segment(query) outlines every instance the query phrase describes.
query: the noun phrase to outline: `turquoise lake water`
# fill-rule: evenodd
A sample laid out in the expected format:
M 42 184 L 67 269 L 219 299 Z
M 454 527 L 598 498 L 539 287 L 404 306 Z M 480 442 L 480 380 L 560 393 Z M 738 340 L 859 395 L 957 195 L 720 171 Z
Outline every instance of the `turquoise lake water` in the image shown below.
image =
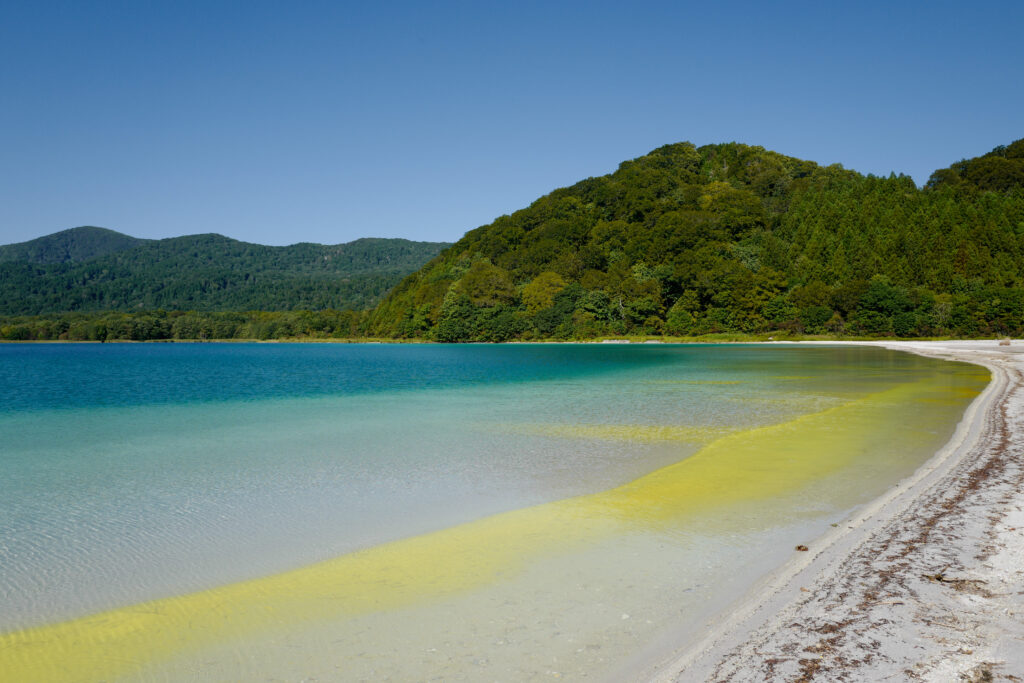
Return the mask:
M 603 538 L 562 557 L 544 557 L 502 586 L 480 589 L 463 604 L 418 606 L 419 617 L 394 611 L 304 625 L 287 652 L 267 644 L 281 634 L 210 646 L 204 681 L 244 677 L 244 665 L 299 681 L 308 666 L 327 680 L 370 680 L 385 672 L 400 680 L 442 670 L 446 678 L 520 680 L 556 673 L 579 677 L 614 670 L 649 645 L 734 595 L 767 566 L 784 560 L 793 540 L 806 539 L 909 473 L 947 440 L 967 404 L 987 379 L 978 369 L 875 348 L 729 345 L 459 345 L 223 344 L 69 345 L 0 345 L 0 633 L 282 572 L 373 546 L 548 502 L 612 489 L 688 457 L 726 434 L 788 422 L 914 382 L 929 382 L 929 395 L 899 409 L 911 439 L 893 442 L 894 453 L 874 453 L 869 465 L 852 464 L 766 510 L 742 502 L 702 522 L 652 525 L 642 533 Z M 142 681 L 197 674 L 191 655 L 137 674 Z M 607 585 L 608 601 L 585 598 L 557 587 L 563 579 L 578 587 Z M 433 636 L 448 644 L 448 659 L 439 660 Z M 754 548 L 759 560 L 727 571 Z M 534 630 L 509 636 L 509 619 Z M 471 637 L 462 632 L 470 613 L 479 616 Z M 569 631 L 587 642 L 554 643 Z M 577 614 L 555 628 L 548 622 L 565 613 Z M 506 604 L 528 594 L 518 612 Z

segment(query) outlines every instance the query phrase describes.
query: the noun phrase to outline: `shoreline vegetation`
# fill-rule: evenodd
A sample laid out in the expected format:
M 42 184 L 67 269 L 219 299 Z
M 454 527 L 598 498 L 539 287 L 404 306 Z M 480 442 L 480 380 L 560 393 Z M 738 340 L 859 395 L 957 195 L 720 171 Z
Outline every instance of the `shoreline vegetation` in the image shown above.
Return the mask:
M 30 316 L 0 316 L 0 342 L 150 342 L 154 343 L 187 342 L 450 343 L 426 337 L 386 337 L 367 335 L 364 328 L 367 312 L 324 310 L 319 311 L 279 311 L 215 312 L 178 311 L 71 313 Z M 502 340 L 506 343 L 738 343 L 774 341 L 837 342 L 884 341 L 942 341 L 958 339 L 1004 339 L 1009 337 L 991 330 L 973 335 L 943 334 L 901 337 L 892 334 L 848 333 L 804 333 L 790 328 L 758 332 L 713 332 L 692 335 L 636 334 L 586 336 L 539 336 Z

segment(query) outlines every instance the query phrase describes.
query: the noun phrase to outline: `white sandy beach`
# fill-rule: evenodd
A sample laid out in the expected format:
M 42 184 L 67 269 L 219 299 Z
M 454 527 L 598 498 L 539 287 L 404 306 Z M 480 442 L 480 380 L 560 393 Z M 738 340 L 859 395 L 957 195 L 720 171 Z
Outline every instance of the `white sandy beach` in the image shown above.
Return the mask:
M 700 641 L 645 670 L 638 679 L 662 683 L 672 681 L 1024 681 L 1024 434 L 1024 343 L 966 342 L 893 342 L 880 345 L 930 356 L 977 363 L 992 369 L 993 381 L 968 410 L 950 442 L 912 476 L 820 538 L 807 540 L 808 552 L 795 551 L 791 561 L 764 579 L 723 615 L 708 624 Z

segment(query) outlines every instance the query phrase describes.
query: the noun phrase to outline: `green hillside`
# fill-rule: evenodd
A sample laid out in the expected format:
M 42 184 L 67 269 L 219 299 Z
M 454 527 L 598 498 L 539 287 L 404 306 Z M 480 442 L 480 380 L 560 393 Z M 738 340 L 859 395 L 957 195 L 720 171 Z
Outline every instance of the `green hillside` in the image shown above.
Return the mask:
M 0 264 L 0 315 L 35 315 L 54 312 L 81 311 L 193 310 L 197 311 L 363 309 L 372 307 L 398 281 L 436 255 L 447 244 L 391 239 L 362 239 L 339 245 L 300 244 L 278 247 L 249 244 L 214 234 L 196 235 L 160 240 L 140 240 L 97 228 L 77 228 L 26 243 L 1 248 L 0 254 L 20 257 Z
M 757 147 L 734 143 L 696 147 L 689 143 L 672 144 L 621 165 L 616 172 L 553 191 L 525 208 L 472 231 L 402 283 L 371 313 L 369 334 L 446 341 L 589 337 L 613 334 L 679 334 L 782 331 L 910 336 L 1024 334 L 1024 178 L 1019 172 L 1023 140 L 937 172 L 922 190 L 907 176 L 874 177 L 785 156 Z
M 22 243 L 0 246 L 0 262 L 25 262 L 35 264 L 53 264 L 88 261 L 97 258 L 142 245 L 151 241 L 135 238 L 108 229 L 90 226 L 84 226 L 66 230 Z
M 997 147 L 987 154 L 971 159 L 958 162 L 945 169 L 941 169 L 932 174 L 928 182 L 928 187 L 933 189 L 946 185 L 969 185 L 981 190 L 1006 191 L 1024 186 L 1024 138 L 1009 145 Z

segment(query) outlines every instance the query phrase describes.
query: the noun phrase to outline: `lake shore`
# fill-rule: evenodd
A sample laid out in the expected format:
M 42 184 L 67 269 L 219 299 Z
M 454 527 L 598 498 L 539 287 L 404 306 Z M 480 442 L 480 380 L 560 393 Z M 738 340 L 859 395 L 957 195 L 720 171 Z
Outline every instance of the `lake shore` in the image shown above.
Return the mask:
M 663 683 L 671 681 L 954 680 L 1020 680 L 1024 672 L 1024 465 L 1020 457 L 1024 449 L 1024 345 L 999 346 L 997 342 L 875 342 L 880 346 L 934 357 L 980 364 L 992 370 L 992 382 L 967 410 L 951 441 L 912 476 L 861 509 L 824 536 L 807 543 L 808 549 L 755 585 L 743 599 L 705 626 L 701 640 L 643 668 L 636 679 Z
M 539 514 L 537 507 L 520 527 L 529 533 L 519 548 L 512 547 L 509 523 L 502 523 L 499 535 L 503 540 L 500 550 L 512 558 L 500 559 L 495 566 L 514 568 L 532 555 L 546 562 L 524 562 L 533 573 L 518 582 L 494 582 L 501 590 L 477 600 L 477 590 L 466 591 L 461 609 L 454 610 L 451 602 L 418 601 L 424 595 L 433 595 L 439 586 L 448 585 L 447 594 L 454 596 L 462 585 L 482 585 L 463 580 L 467 576 L 497 577 L 502 571 L 489 569 L 479 562 L 465 561 L 466 552 L 487 558 L 486 546 L 479 534 L 450 544 L 440 558 L 424 559 L 422 552 L 387 554 L 389 568 L 396 569 L 395 557 L 411 557 L 403 574 L 427 583 L 427 591 L 410 586 L 409 600 L 402 601 L 402 609 L 372 609 L 367 617 L 333 619 L 324 609 L 325 604 L 337 611 L 341 593 L 347 592 L 362 602 L 380 595 L 379 581 L 384 572 L 380 566 L 355 572 L 373 579 L 362 587 L 335 563 L 322 563 L 324 572 L 311 574 L 307 564 L 299 564 L 296 571 L 246 582 L 220 580 L 208 584 L 215 587 L 200 594 L 175 590 L 155 608 L 151 600 L 142 611 L 137 600 L 127 600 L 125 608 L 100 614 L 89 611 L 74 623 L 46 622 L 23 638 L 15 634 L 14 640 L 26 645 L 20 654 L 0 641 L 0 660 L 11 657 L 0 669 L 10 670 L 11 663 L 26 665 L 21 680 L 60 680 L 46 668 L 55 661 L 74 662 L 75 680 L 94 680 L 111 675 L 109 667 L 120 662 L 152 662 L 153 668 L 139 675 L 139 680 L 152 680 L 153 676 L 215 680 L 251 677 L 269 677 L 272 670 L 283 679 L 295 679 L 300 671 L 325 680 L 339 680 L 337 668 L 342 660 L 350 679 L 380 680 L 384 663 L 403 662 L 410 668 L 393 670 L 396 679 L 413 679 L 423 670 L 450 673 L 452 677 L 465 676 L 467 670 L 480 674 L 483 666 L 494 672 L 493 679 L 510 680 L 536 679 L 555 675 L 579 678 L 629 672 L 607 680 L 623 680 L 683 642 L 691 643 L 709 630 L 699 628 L 702 621 L 723 610 L 761 576 L 793 557 L 805 559 L 818 554 L 823 543 L 813 540 L 833 522 L 839 522 L 854 505 L 868 504 L 901 477 L 908 477 L 948 439 L 965 408 L 983 389 L 988 397 L 993 390 L 988 373 L 974 366 L 955 366 L 928 362 L 929 366 L 941 368 L 934 383 L 902 381 L 884 391 L 868 391 L 869 401 L 840 401 L 840 405 L 827 404 L 805 416 L 799 409 L 790 421 L 782 415 L 755 429 L 762 439 L 776 439 L 780 433 L 789 437 L 791 444 L 776 449 L 749 439 L 751 435 L 715 438 L 708 448 L 734 460 L 705 454 L 703 467 L 696 458 L 678 463 L 678 451 L 674 448 L 670 465 L 639 477 L 625 476 L 627 483 L 609 491 L 599 485 L 598 492 L 585 498 L 556 495 L 554 501 L 568 500 L 572 511 L 560 503 L 546 506 L 553 514 Z M 779 453 L 785 462 L 774 482 L 782 490 L 803 488 L 800 505 L 808 505 L 807 496 L 816 495 L 831 506 L 834 514 L 785 536 L 772 536 L 773 523 L 765 520 L 761 532 L 750 533 L 749 542 L 733 543 L 734 554 L 712 565 L 707 543 L 691 554 L 713 570 L 709 576 L 726 577 L 734 583 L 726 596 L 699 590 L 708 582 L 696 574 L 688 581 L 685 545 L 665 544 L 653 537 L 649 543 L 641 539 L 616 548 L 595 543 L 594 552 L 586 555 L 560 554 L 570 539 L 579 538 L 587 543 L 616 536 L 626 509 L 647 519 L 647 509 L 657 512 L 660 500 L 684 501 L 699 513 L 703 499 L 721 505 L 723 492 L 743 500 L 765 496 L 768 482 L 763 470 L 748 478 L 744 488 L 737 485 L 736 472 L 743 469 L 734 459 L 745 460 L 734 439 L 747 445 L 747 454 L 760 458 Z M 808 464 L 821 464 L 821 445 L 827 442 L 835 446 L 827 451 L 838 462 L 847 458 L 874 463 L 866 467 L 875 474 L 903 454 L 913 451 L 917 454 L 899 473 L 886 477 L 870 490 L 851 484 L 850 478 L 837 479 L 835 488 L 822 487 L 818 471 L 793 469 L 792 454 L 799 451 Z M 814 350 L 810 344 L 801 349 L 780 344 L 773 349 L 762 347 L 756 353 L 771 351 L 774 356 L 791 356 L 798 363 L 773 370 L 790 391 L 792 381 L 813 379 L 800 376 L 808 368 L 805 356 L 819 354 L 841 356 L 876 355 L 887 359 L 857 370 L 857 380 L 861 374 L 919 366 L 924 360 L 900 353 L 850 347 Z M 893 410 L 900 400 L 941 401 L 943 396 L 953 396 L 951 376 L 966 373 L 974 378 L 959 387 L 965 390 L 956 406 L 929 426 L 912 429 L 904 414 Z M 301 434 L 318 432 L 314 423 L 335 423 L 338 409 L 325 405 L 320 419 L 309 413 L 310 406 L 303 406 L 301 416 L 281 412 L 283 406 L 275 406 L 272 413 L 296 431 L 270 430 L 283 436 L 282 446 L 269 446 L 268 455 L 286 451 Z M 679 411 L 679 394 L 658 367 L 643 383 L 643 394 L 633 394 L 635 406 L 663 406 L 666 410 Z M 193 375 L 214 378 L 227 357 L 213 346 L 198 345 L 195 349 L 178 349 L 174 352 L 201 351 L 214 362 Z M 819 376 L 818 385 L 806 384 L 810 397 L 830 390 L 840 384 L 840 363 Z M 603 358 L 621 349 L 596 347 L 560 349 L 562 363 L 588 354 Z M 569 599 L 559 606 L 551 596 L 551 577 L 573 576 L 569 591 L 554 589 Z M 153 357 L 150 350 L 138 346 L 121 348 L 121 362 L 133 357 L 147 367 Z M 322 375 L 310 359 L 335 359 L 335 353 L 307 355 L 320 350 L 306 346 L 304 368 L 314 368 L 305 380 Z M 546 400 L 576 405 L 576 400 L 566 400 L 566 386 L 560 382 Z M 543 530 L 550 542 L 539 544 L 560 549 L 557 557 L 548 558 L 547 550 L 529 551 L 539 548 L 536 530 Z M 311 637 L 298 638 L 284 651 L 277 639 L 294 629 Z M 136 414 L 130 415 L 132 428 L 143 428 L 146 439 L 162 430 L 143 427 L 148 423 Z M 681 381 L 688 396 L 703 384 L 721 382 L 693 378 Z M 267 413 L 238 423 L 247 433 L 251 424 L 269 424 Z M 175 617 L 141 625 L 136 620 L 155 613 L 171 614 Z M 615 381 L 619 391 L 609 399 L 615 417 L 622 402 L 622 383 Z M 217 432 L 216 443 L 238 443 L 237 432 Z M 244 347 L 239 350 L 265 360 L 271 348 Z M 358 662 L 340 652 L 337 643 L 354 643 Z M 846 503 L 838 504 L 835 492 L 842 489 L 860 492 Z M 689 635 L 674 630 L 669 640 L 660 636 L 683 620 Z M 382 633 L 395 634 L 392 650 L 381 649 Z M 514 354 L 552 353 L 556 349 L 518 348 Z M 693 467 L 704 468 L 702 477 L 673 476 L 671 472 L 693 473 Z M 522 624 L 522 631 L 511 639 L 506 635 L 510 624 Z M 221 429 L 226 413 L 204 418 Z M 445 575 L 432 578 L 416 568 L 433 567 Z M 740 400 L 733 407 L 737 415 L 745 414 L 751 407 Z M 522 603 L 526 610 L 511 618 L 507 607 Z M 463 557 L 452 566 L 469 572 L 457 575 L 447 568 L 453 557 Z M 813 553 L 796 553 L 792 549 L 796 543 L 809 545 Z M 494 403 L 476 398 L 474 402 L 489 405 L 485 418 L 490 421 Z M 635 593 L 643 598 L 626 604 L 619 596 Z M 185 453 L 189 448 L 175 445 L 160 452 Z M 595 520 L 590 530 L 581 529 L 580 518 Z M 473 355 L 483 351 L 508 353 L 513 349 L 474 349 Z M 633 357 L 638 352 L 664 353 L 656 348 L 633 349 Z M 551 652 L 552 645 L 561 649 L 546 659 L 534 653 Z M 586 450 L 586 463 L 593 464 L 593 445 Z M 522 394 L 518 386 L 512 394 L 514 407 Z M 131 462 L 139 462 L 138 449 L 130 449 Z M 370 431 L 374 443 L 383 430 L 379 427 Z M 777 407 L 779 394 L 762 404 Z M 363 354 L 387 351 L 378 347 L 359 351 Z M 610 422 L 614 425 L 638 422 L 634 418 Z M 249 667 L 243 676 L 237 667 L 242 660 Z M 593 394 L 590 387 L 581 387 L 579 396 Z M 604 573 L 611 563 L 617 565 L 616 574 Z M 618 454 L 623 446 L 611 445 L 608 452 Z M 501 605 L 499 612 L 487 612 L 488 605 Z M 689 618 L 680 618 L 682 608 L 691 609 Z M 580 566 L 596 568 L 596 572 L 586 575 Z M 684 485 L 686 481 L 705 482 L 693 488 Z M 543 605 L 551 611 L 538 611 L 528 605 Z M 107 417 L 99 416 L 105 429 L 111 427 Z M 303 451 L 318 452 L 317 441 Z M 507 440 L 511 433 L 502 430 L 500 442 Z M 114 643 L 108 647 L 96 648 L 95 642 Z M 294 363 L 283 366 L 294 377 Z M 450 623 L 458 635 L 440 627 Z M 60 405 L 67 405 L 68 395 L 60 395 Z M 388 585 L 409 584 L 406 577 Z M 808 437 L 807 429 L 817 424 L 817 431 Z M 754 350 L 732 349 L 741 356 Z M 77 360 L 81 348 L 68 351 Z M 581 503 L 588 508 L 585 515 L 578 512 Z M 164 388 L 160 396 L 177 395 Z M 166 409 L 162 408 L 152 414 L 166 416 Z M 331 495 L 331 508 L 336 506 L 338 497 Z M 116 662 L 104 653 L 117 652 Z M 104 349 L 99 357 L 106 358 L 111 349 Z M 395 598 L 393 587 L 383 593 Z M 984 401 L 974 404 L 974 411 L 982 408 Z M 645 552 L 663 548 L 661 555 Z M 223 378 L 214 385 L 232 384 Z M 648 607 L 657 604 L 660 616 Z M 134 624 L 131 629 L 120 629 L 125 623 Z M 401 630 L 396 624 L 407 625 L 408 633 Z M 501 479 L 501 487 L 506 488 L 509 479 Z M 438 652 L 445 652 L 443 660 L 433 655 Z M 184 629 L 174 625 L 176 619 L 185 625 Z M 634 441 L 638 434 L 631 432 L 628 440 Z M 478 653 L 487 653 L 487 662 L 480 658 Z M 541 414 L 547 420 L 552 411 L 548 410 Z M 449 432 L 444 448 L 452 443 Z M 437 399 L 432 394 L 428 400 L 432 405 Z M 707 485 L 708 481 L 722 484 L 717 487 Z M 453 650 L 452 643 L 458 643 L 461 650 Z M 499 631 L 488 630 L 497 622 Z M 103 403 L 92 398 L 86 404 Z M 647 648 L 638 656 L 633 653 L 642 648 Z M 874 435 L 863 441 L 856 437 Z M 204 415 L 211 407 L 203 404 Z M 421 416 L 423 405 L 414 412 Z M 468 414 L 463 406 L 459 416 Z M 194 415 L 188 423 L 196 426 Z M 731 366 L 736 361 L 720 361 Z M 651 421 L 660 424 L 656 414 Z M 729 406 L 718 405 L 718 412 Z M 208 395 L 209 387 L 199 393 Z M 316 621 L 315 629 L 306 627 Z M 128 537 L 133 524 L 127 525 Z M 526 420 L 527 427 L 536 420 Z M 802 429 L 792 429 L 796 422 Z M 726 350 L 719 348 L 716 357 Z M 639 526 L 650 526 L 649 520 Z

